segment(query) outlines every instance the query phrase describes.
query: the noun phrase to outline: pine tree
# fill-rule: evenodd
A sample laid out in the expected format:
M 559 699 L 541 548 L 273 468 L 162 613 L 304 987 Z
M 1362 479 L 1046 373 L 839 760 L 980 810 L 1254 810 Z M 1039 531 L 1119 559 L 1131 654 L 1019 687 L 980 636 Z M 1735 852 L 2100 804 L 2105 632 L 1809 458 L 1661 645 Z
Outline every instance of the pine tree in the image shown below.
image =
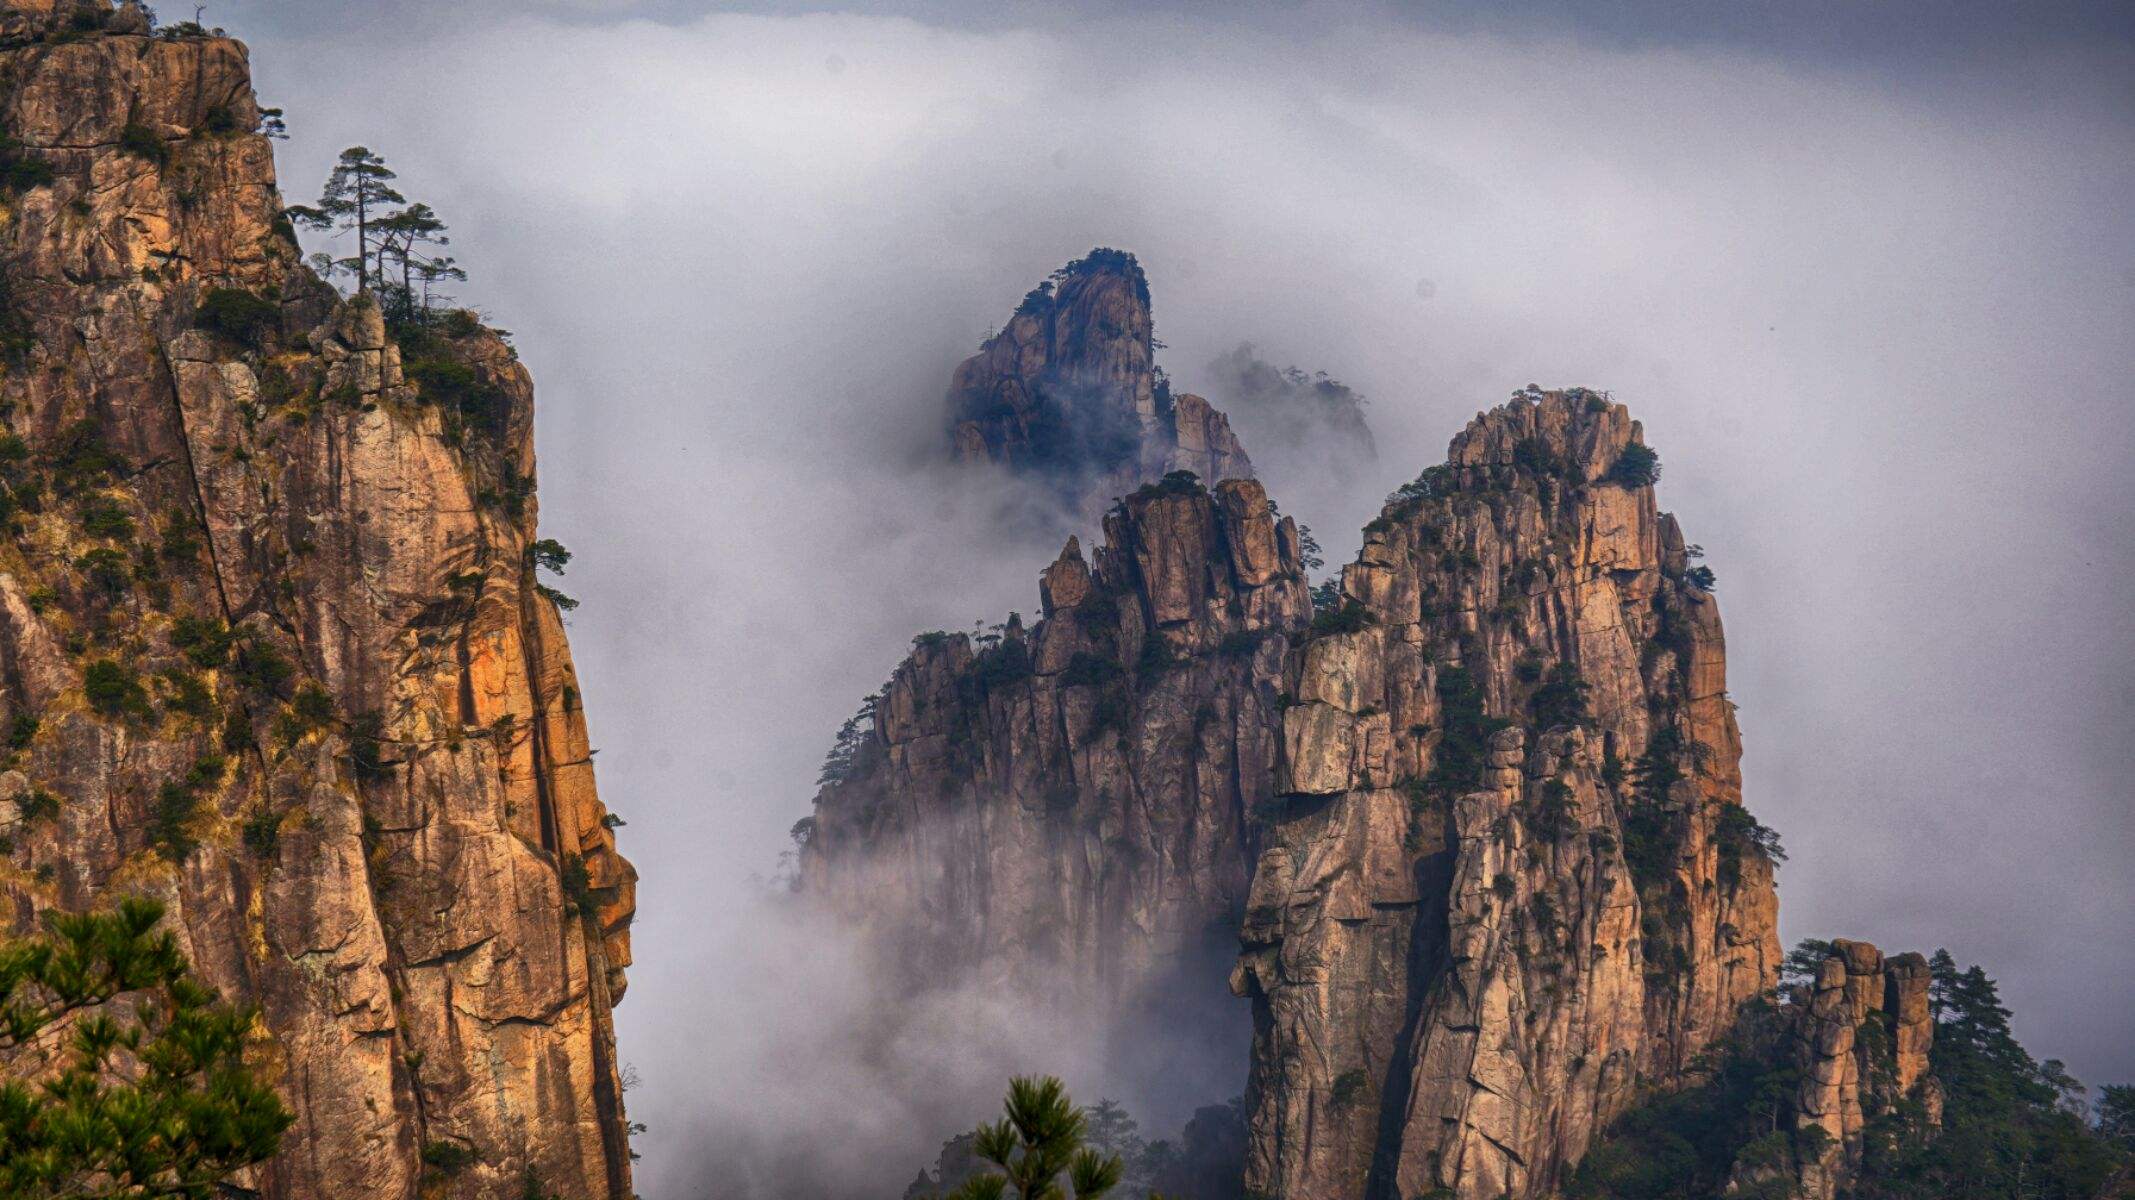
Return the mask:
M 861 753 L 872 735 L 872 725 L 876 706 L 882 696 L 879 692 L 864 697 L 859 710 L 841 725 L 822 765 L 817 782 L 819 787 L 844 783 L 851 779 L 859 770 Z
M 292 221 L 310 228 L 340 232 L 354 230 L 357 238 L 356 254 L 335 264 L 356 273 L 359 291 L 370 291 L 382 278 L 383 241 L 378 226 L 389 218 L 388 207 L 406 203 L 406 199 L 390 185 L 397 177 L 380 156 L 360 145 L 343 150 L 316 207 L 297 206 L 287 210 Z
M 2129 1162 L 2125 1148 L 2090 1128 L 2075 1109 L 2083 1088 L 2056 1061 L 2036 1062 L 2015 1039 L 1995 982 L 1978 965 L 1960 970 L 1948 951 L 1938 951 L 1930 960 L 1930 1010 L 1936 1023 L 1929 1064 L 1945 1095 L 1943 1125 L 1932 1137 L 1870 1138 L 1870 1153 L 1855 1191 L 1862 1200 L 1959 1200 L 2075 1200 L 2092 1197 Z
M 1808 938 L 1800 941 L 1786 956 L 1781 965 L 1781 981 L 1784 986 L 1813 986 L 1823 961 L 1837 952 L 1827 939 Z
M 231 1172 L 273 1156 L 292 1118 L 273 1091 L 250 1073 L 242 1054 L 255 1014 L 221 1004 L 212 990 L 195 981 L 171 933 L 156 931 L 164 909 L 155 901 L 128 897 L 111 913 L 52 915 L 45 935 L 0 945 L 0 1061 L 13 1078 L 0 1084 L 0 1195 L 15 1200 L 56 1200 L 60 1197 L 207 1197 Z
M 1308 526 L 1300 522 L 1296 524 L 1300 562 L 1307 572 L 1319 571 L 1324 565 L 1323 550 Z
M 1105 1097 L 1097 1103 L 1083 1109 L 1086 1127 L 1086 1140 L 1099 1151 L 1130 1157 L 1143 1145 L 1138 1123 L 1119 1102 Z
M 1139 1124 L 1118 1101 L 1106 1098 L 1083 1110 L 1087 1128 L 1086 1143 L 1101 1153 L 1117 1156 L 1125 1166 L 1124 1182 L 1145 1185 L 1149 1182 L 1149 1145 L 1139 1132 Z
M 972 1177 L 950 1194 L 949 1200 L 1089 1200 L 1098 1200 L 1119 1184 L 1124 1166 L 1117 1155 L 1105 1155 L 1084 1145 L 1087 1129 L 1084 1113 L 1075 1106 L 1058 1078 L 1017 1077 L 1011 1080 L 1003 1121 L 979 1127 L 975 1134 L 975 1152 L 1004 1173 Z
M 1949 1000 L 1958 972 L 1954 959 L 1946 948 L 1935 950 L 1930 961 L 1930 1012 L 1933 1019 L 1939 1023 L 1948 1009 Z
M 2097 1128 L 2100 1135 L 2115 1142 L 2128 1151 L 2135 1152 L 2135 1085 L 2121 1085 L 2107 1084 L 2100 1087 L 2100 1097 L 2097 1107 Z
M 556 539 L 542 539 L 529 545 L 526 552 L 528 563 L 535 569 L 534 584 L 537 593 L 553 602 L 560 609 L 567 612 L 577 608 L 580 602 L 541 580 L 538 572 L 545 570 L 559 576 L 563 575 L 573 555 Z
M 833 746 L 826 756 L 819 773 L 818 786 L 827 786 L 846 782 L 854 773 L 857 756 L 870 731 L 862 726 L 862 715 L 855 715 L 844 722 L 838 730 Z
M 427 249 L 449 245 L 448 228 L 427 203 L 415 202 L 377 222 L 381 276 L 386 276 L 389 266 L 397 268 L 398 280 L 381 278 L 388 318 L 400 322 L 426 320 L 430 309 L 432 284 L 445 279 L 465 280 L 465 274 L 451 259 L 430 254 Z
M 1315 615 L 1338 613 L 1342 606 L 1341 584 L 1342 580 L 1340 575 L 1335 575 L 1312 587 L 1309 592 Z
M 420 283 L 419 311 L 426 320 L 437 304 L 450 298 L 433 290 L 442 282 L 465 282 L 468 277 L 466 271 L 458 266 L 454 257 L 425 258 L 415 264 L 413 278 Z

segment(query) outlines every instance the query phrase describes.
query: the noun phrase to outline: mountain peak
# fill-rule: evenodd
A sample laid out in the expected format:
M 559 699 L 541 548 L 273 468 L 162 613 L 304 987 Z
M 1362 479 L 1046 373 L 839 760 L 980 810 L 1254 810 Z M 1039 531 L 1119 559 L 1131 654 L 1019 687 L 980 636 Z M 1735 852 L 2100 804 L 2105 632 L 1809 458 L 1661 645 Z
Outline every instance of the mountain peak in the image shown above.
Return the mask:
M 1211 481 L 1252 475 L 1251 464 L 1223 415 L 1198 397 L 1176 396 L 1156 361 L 1149 283 L 1134 254 L 1101 246 L 1062 267 L 1026 294 L 1007 324 L 956 369 L 948 395 L 949 423 L 954 452 L 965 462 L 991 462 L 1046 481 L 1069 503 L 1085 509 L 1173 470 L 1190 470 Z

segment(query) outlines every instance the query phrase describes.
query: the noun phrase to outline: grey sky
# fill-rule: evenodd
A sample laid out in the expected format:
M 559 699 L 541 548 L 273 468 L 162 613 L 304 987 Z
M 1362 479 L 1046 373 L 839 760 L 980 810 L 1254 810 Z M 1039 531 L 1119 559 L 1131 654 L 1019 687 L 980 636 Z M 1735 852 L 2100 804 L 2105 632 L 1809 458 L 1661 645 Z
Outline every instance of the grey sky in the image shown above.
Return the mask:
M 675 4 L 383 5 L 358 29 L 346 4 L 224 0 L 206 15 L 252 41 L 262 94 L 291 110 L 284 186 L 303 199 L 343 144 L 370 144 L 453 223 L 470 298 L 515 332 L 540 386 L 543 529 L 572 546 L 573 638 L 600 749 L 601 784 L 645 878 L 623 1053 L 642 1076 L 646 1194 L 682 1195 L 693 1144 L 735 1120 L 796 1123 L 825 1030 L 864 1006 L 821 938 L 772 925 L 741 880 L 772 871 L 832 729 L 892 667 L 911 633 L 1036 608 L 1035 573 L 1058 547 L 988 542 L 971 489 L 924 468 L 948 372 L 1046 271 L 1100 243 L 1136 250 L 1150 271 L 1164 361 L 1183 389 L 1205 388 L 1204 365 L 1239 342 L 1358 387 L 1380 440 L 1379 474 L 1284 501 L 1344 561 L 1383 493 L 1435 460 L 1466 418 L 1527 382 L 1609 388 L 1642 418 L 1667 467 L 1660 493 L 1720 575 L 1751 808 L 1785 835 L 1784 936 L 1863 936 L 1894 950 L 1944 946 L 2000 978 L 2028 1046 L 2094 1083 L 2134 1078 L 2135 630 L 2135 484 L 2135 74 L 2126 9 L 1951 4 L 1924 22 L 1902 6 L 1628 5 L 1604 21 L 1566 3 L 1503 14 L 1478 2 L 1412 14 L 1317 5 L 1163 9 L 898 5 L 890 16 L 779 8 L 749 16 Z

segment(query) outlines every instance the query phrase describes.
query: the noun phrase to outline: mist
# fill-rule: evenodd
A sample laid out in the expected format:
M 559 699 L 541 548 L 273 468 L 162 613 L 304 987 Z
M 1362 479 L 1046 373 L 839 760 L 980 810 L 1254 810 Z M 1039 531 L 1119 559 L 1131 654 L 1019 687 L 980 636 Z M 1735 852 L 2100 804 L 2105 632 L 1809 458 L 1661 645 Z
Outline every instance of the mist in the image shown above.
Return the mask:
M 1052 269 L 1100 244 L 1134 250 L 1149 273 L 1164 364 L 1178 388 L 1224 400 L 1209 365 L 1247 341 L 1268 362 L 1326 371 L 1369 398 L 1375 465 L 1271 475 L 1278 501 L 1316 530 L 1331 567 L 1350 558 L 1385 493 L 1436 460 L 1464 421 L 1527 383 L 1607 389 L 1641 418 L 1666 467 L 1660 494 L 1719 575 L 1750 808 L 1784 835 L 1783 935 L 1865 937 L 1892 951 L 1944 946 L 1998 978 L 2026 1046 L 2095 1084 L 2135 1078 L 2135 870 L 2135 647 L 2129 450 L 2135 449 L 2135 58 L 2124 38 L 1989 37 L 1945 57 L 1824 52 L 1796 41 L 1595 31 L 1541 10 L 1515 27 L 1253 8 L 1228 23 L 1173 13 L 706 14 L 677 5 L 459 6 L 351 27 L 318 6 L 248 0 L 208 14 L 251 42 L 263 98 L 290 111 L 280 171 L 290 201 L 309 199 L 341 146 L 369 144 L 451 222 L 467 300 L 511 330 L 538 383 L 542 531 L 571 547 L 572 636 L 607 801 L 643 878 L 629 996 L 617 1014 L 647 1197 L 896 1194 L 946 1137 L 990 1114 L 1008 1069 L 1060 1072 L 1084 1099 L 1117 1094 L 1151 1125 L 1190 1100 L 1129 1094 L 1081 1013 L 1033 1013 L 1011 993 L 963 990 L 913 1005 L 880 993 L 860 950 L 789 902 L 774 880 L 833 730 L 891 670 L 915 633 L 1030 612 L 1059 531 L 1001 525 L 999 480 L 941 469 L 942 399 L 951 370 Z

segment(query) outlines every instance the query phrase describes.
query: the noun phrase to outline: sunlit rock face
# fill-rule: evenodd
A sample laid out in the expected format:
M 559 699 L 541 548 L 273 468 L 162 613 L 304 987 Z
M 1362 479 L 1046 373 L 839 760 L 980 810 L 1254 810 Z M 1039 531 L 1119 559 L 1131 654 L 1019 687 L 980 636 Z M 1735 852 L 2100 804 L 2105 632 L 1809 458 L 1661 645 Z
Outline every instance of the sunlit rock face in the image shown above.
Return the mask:
M 1178 470 L 1192 471 L 1206 483 L 1253 476 L 1251 462 L 1223 414 L 1198 395 L 1174 394 L 1156 363 L 1149 288 L 1142 269 L 1131 254 L 1102 248 L 1068 265 L 1028 295 L 1005 326 L 956 369 L 948 397 L 951 444 L 966 463 L 991 462 L 1036 481 L 1068 506 L 1093 513 L 1141 484 Z
M 527 549 L 536 538 L 531 383 L 508 343 L 469 319 L 397 340 L 368 300 L 344 301 L 305 269 L 286 222 L 243 44 L 218 36 L 153 37 L 134 9 L 13 1 L 0 11 L 0 120 L 16 162 L 0 222 L 5 364 L 0 369 L 9 537 L 0 550 L 0 725 L 11 732 L 0 790 L 58 796 L 57 817 L 23 819 L 21 805 L 0 804 L 0 882 L 16 932 L 49 908 L 89 908 L 131 893 L 160 897 L 199 974 L 227 995 L 261 1007 L 260 1062 L 297 1117 L 281 1155 L 237 1181 L 274 1198 L 413 1197 L 423 1185 L 425 1147 L 450 1142 L 473 1152 L 451 1196 L 518 1198 L 529 1184 L 563 1196 L 628 1197 L 631 1177 L 609 1013 L 625 984 L 634 880 L 596 794 L 576 678 L 555 604 L 537 592 Z M 218 288 L 247 293 L 246 322 L 202 321 L 201 306 Z
M 1258 1193 L 1302 1198 L 1547 1195 L 1643 1083 L 1667 1086 L 1750 998 L 1772 987 L 1779 959 L 1772 869 L 1740 808 L 1739 737 L 1726 689 L 1722 625 L 1673 518 L 1657 511 L 1649 478 L 1618 463 L 1643 439 L 1624 408 L 1592 392 L 1529 392 L 1478 418 L 1452 442 L 1449 460 L 1390 501 L 1342 578 L 1343 607 L 1288 656 L 1276 773 L 1285 814 L 1263 834 L 1233 986 L 1255 1005 L 1247 1188 Z
M 1832 941 L 1813 978 L 1793 991 L 1783 1053 L 1791 1056 L 1799 1080 L 1792 1102 L 1794 1130 L 1775 1147 L 1744 1155 L 1735 1164 L 1733 1186 L 1743 1192 L 1776 1187 L 1792 1200 L 1832 1200 L 1848 1190 L 1861 1169 L 1869 1123 L 1911 1101 L 1917 1108 L 1919 1124 L 1929 1130 L 1940 1125 L 1943 1095 L 1940 1083 L 1928 1073 L 1934 1027 L 1930 1006 L 1931 971 L 1927 959 L 1915 952 L 1886 957 L 1870 943 L 1840 939 Z

